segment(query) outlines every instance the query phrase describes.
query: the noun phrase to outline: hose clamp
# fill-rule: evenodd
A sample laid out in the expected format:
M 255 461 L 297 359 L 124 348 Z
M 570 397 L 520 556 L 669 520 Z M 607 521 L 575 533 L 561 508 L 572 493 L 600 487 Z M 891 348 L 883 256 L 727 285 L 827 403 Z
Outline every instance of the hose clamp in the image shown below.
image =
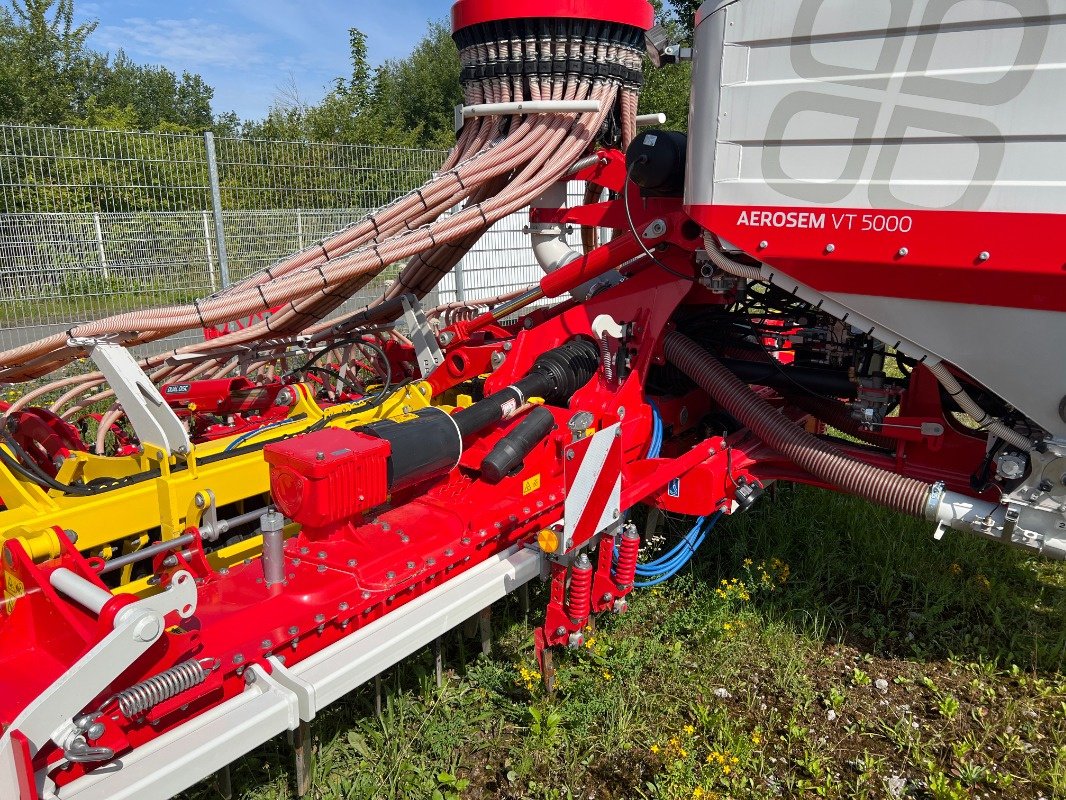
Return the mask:
M 937 520 L 939 509 L 944 497 L 946 488 L 944 482 L 938 481 L 931 486 L 925 509 L 925 515 L 928 520 Z

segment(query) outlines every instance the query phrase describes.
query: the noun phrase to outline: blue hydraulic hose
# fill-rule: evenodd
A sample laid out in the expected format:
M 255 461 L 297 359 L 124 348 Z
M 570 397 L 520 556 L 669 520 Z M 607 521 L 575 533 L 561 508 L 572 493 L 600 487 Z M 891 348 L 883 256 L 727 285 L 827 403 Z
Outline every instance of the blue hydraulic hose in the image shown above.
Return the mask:
M 693 527 L 674 548 L 667 553 L 645 564 L 638 564 L 636 574 L 649 580 L 634 582 L 636 588 L 650 588 L 661 584 L 673 577 L 686 566 L 723 514 L 718 512 L 712 515 L 698 518 Z M 664 425 L 658 408 L 653 401 L 648 400 L 652 413 L 653 422 L 651 439 L 646 456 L 649 459 L 658 458 L 661 452 L 664 435 Z M 615 552 L 616 559 L 618 554 L 616 547 Z
M 648 578 L 648 580 L 634 582 L 636 588 L 649 588 L 662 584 L 680 572 L 691 560 L 696 551 L 706 539 L 708 534 L 725 513 L 720 511 L 706 517 L 700 517 L 690 531 L 675 548 L 665 555 L 646 564 L 638 565 L 637 576 Z
M 653 422 L 652 438 L 649 447 L 646 458 L 650 459 L 659 457 L 663 441 L 664 429 L 663 422 L 659 411 L 655 403 L 649 400 L 649 404 L 652 410 Z

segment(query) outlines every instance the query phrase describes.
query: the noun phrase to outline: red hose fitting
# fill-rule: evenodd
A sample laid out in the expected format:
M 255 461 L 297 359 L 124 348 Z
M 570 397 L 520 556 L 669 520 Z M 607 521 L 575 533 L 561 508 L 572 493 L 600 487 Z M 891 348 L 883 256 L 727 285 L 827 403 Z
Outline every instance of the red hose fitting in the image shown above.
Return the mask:
M 627 525 L 623 528 L 615 574 L 615 580 L 619 587 L 626 589 L 632 586 L 635 580 L 640 542 L 640 537 L 634 525 Z
M 593 567 L 586 554 L 582 553 L 572 567 L 567 602 L 567 614 L 573 623 L 577 624 L 581 623 L 589 617 L 591 609 L 591 591 L 593 576 Z

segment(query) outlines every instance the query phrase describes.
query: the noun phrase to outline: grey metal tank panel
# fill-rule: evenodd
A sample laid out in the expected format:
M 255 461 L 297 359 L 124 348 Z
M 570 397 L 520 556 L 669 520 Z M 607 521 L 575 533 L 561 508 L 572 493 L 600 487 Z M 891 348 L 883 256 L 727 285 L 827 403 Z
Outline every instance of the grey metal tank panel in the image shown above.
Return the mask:
M 1060 102 L 1066 76 L 1066 0 L 739 0 L 704 4 L 697 29 L 691 125 L 689 204 L 828 205 L 852 207 L 1061 212 L 1066 208 L 1066 103 Z

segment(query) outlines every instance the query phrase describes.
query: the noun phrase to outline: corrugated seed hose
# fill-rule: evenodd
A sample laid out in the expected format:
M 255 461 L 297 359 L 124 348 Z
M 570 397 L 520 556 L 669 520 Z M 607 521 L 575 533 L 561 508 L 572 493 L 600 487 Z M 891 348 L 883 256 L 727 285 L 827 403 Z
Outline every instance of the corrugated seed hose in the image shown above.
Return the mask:
M 918 517 L 924 517 L 932 488 L 929 484 L 893 473 L 848 457 L 831 445 L 820 440 L 795 424 L 760 397 L 709 353 L 683 334 L 672 332 L 665 339 L 666 359 L 694 381 L 734 417 L 753 431 L 758 437 L 816 478 L 839 489 L 903 513 Z

